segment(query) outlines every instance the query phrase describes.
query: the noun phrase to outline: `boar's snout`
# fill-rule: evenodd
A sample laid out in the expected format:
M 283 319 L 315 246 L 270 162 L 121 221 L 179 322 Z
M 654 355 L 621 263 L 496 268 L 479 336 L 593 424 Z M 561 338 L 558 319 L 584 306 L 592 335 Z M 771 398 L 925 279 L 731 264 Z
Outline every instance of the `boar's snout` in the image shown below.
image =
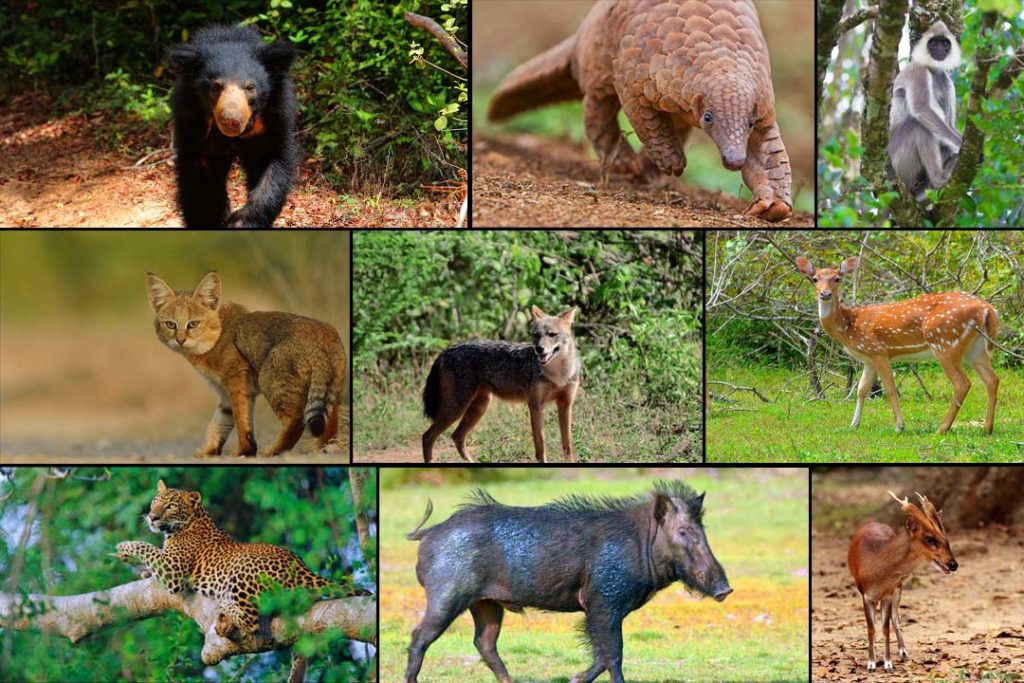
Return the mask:
M 714 590 L 713 597 L 717 602 L 722 602 L 734 591 L 727 583 L 721 583 Z

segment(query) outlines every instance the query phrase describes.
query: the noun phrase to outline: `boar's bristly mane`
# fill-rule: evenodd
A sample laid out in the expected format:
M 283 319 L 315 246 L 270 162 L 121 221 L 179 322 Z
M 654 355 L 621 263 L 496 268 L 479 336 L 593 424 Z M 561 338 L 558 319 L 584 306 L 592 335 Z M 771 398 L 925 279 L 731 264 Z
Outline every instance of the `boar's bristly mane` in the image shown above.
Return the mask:
M 628 510 L 649 505 L 658 494 L 682 501 L 686 504 L 690 517 L 698 523 L 702 522 L 703 512 L 703 497 L 688 485 L 678 480 L 654 482 L 653 491 L 627 497 L 593 496 L 574 494 L 562 497 L 551 503 L 541 506 L 540 509 L 558 512 L 581 513 L 595 513 Z M 494 506 L 506 507 L 483 489 L 477 489 L 470 494 L 470 499 L 459 506 L 460 510 Z

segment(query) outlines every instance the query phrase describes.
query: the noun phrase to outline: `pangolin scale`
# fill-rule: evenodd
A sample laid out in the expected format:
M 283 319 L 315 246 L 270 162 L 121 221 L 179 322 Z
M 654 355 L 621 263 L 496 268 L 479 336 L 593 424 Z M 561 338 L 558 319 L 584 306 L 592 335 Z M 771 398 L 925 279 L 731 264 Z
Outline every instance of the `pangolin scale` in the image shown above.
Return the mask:
M 573 36 L 515 69 L 501 82 L 490 104 L 489 119 L 497 121 L 548 103 L 582 98 L 586 132 L 604 165 L 643 177 L 656 172 L 680 176 L 686 167 L 684 144 L 692 128 L 702 128 L 717 144 L 724 167 L 741 173 L 754 198 L 745 213 L 771 221 L 786 219 L 792 212 L 790 163 L 776 123 L 768 52 L 756 9 L 750 0 L 599 0 Z M 621 108 L 644 146 L 641 153 L 634 152 L 623 137 L 616 117 Z

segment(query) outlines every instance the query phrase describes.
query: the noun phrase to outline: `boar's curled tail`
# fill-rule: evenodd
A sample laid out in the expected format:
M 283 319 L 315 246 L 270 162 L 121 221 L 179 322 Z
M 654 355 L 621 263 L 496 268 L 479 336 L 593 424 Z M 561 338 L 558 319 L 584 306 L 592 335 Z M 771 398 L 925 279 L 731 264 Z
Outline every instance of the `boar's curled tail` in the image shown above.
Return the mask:
M 437 416 L 441 402 L 440 391 L 440 379 L 441 371 L 440 367 L 441 361 L 439 356 L 434 362 L 429 373 L 423 393 L 423 404 L 425 416 L 433 420 Z
M 425 513 L 421 521 L 414 530 L 406 535 L 407 540 L 420 540 L 425 532 L 420 530 L 433 512 L 432 502 L 429 498 L 428 501 Z

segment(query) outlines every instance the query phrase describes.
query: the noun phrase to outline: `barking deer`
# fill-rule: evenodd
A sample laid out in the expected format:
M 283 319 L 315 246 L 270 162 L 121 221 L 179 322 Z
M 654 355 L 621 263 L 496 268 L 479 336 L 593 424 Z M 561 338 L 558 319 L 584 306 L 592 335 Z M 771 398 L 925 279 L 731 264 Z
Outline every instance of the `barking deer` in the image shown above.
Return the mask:
M 891 403 L 898 433 L 904 426 L 890 361 L 919 360 L 937 361 L 954 387 L 952 402 L 938 430 L 940 434 L 949 431 L 971 386 L 963 367 L 964 359 L 968 361 L 986 386 L 988 397 L 988 405 L 984 428 L 987 435 L 992 433 L 999 381 L 991 365 L 990 356 L 999 324 L 998 315 L 993 305 L 975 296 L 960 292 L 930 293 L 902 301 L 856 307 L 844 307 L 840 300 L 840 281 L 856 269 L 857 258 L 848 258 L 837 268 L 816 268 L 803 256 L 795 260 L 796 268 L 814 284 L 818 300 L 820 324 L 827 334 L 842 345 L 848 354 L 864 364 L 851 428 L 856 428 L 860 421 L 864 401 L 876 377 L 880 377 Z
M 958 564 L 952 553 L 939 510 L 924 496 L 916 493 L 921 503 L 920 509 L 906 499 L 901 500 L 890 491 L 890 495 L 900 504 L 905 516 L 905 533 L 898 534 L 888 525 L 875 522 L 867 522 L 856 532 L 849 547 L 847 563 L 862 598 L 868 637 L 868 672 L 876 669 L 874 649 L 875 619 L 876 608 L 881 612 L 884 644 L 883 669 L 890 673 L 893 669 L 890 648 L 890 622 L 895 629 L 900 659 L 906 663 L 908 656 L 900 626 L 899 607 L 904 580 L 918 567 L 928 562 L 945 575 L 957 570 Z

